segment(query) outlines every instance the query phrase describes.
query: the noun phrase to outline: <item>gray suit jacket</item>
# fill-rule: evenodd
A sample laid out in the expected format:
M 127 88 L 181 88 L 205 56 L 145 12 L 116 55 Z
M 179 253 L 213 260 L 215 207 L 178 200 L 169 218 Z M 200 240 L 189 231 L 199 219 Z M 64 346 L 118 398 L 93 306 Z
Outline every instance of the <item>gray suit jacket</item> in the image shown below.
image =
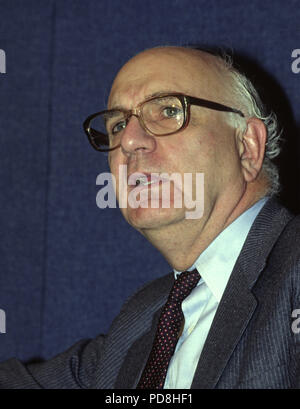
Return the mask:
M 300 217 L 294 217 L 274 199 L 270 199 L 256 218 L 234 268 L 215 316 L 196 369 L 191 388 L 300 388 L 300 333 L 292 329 L 292 311 L 300 308 Z M 118 388 L 135 388 L 150 352 L 161 308 L 165 303 L 173 281 L 172 273 L 148 284 L 126 302 L 119 315 L 114 321 L 107 335 L 101 335 L 95 339 L 80 341 L 66 352 L 47 362 L 25 366 L 19 361 L 12 359 L 0 364 L 0 388 L 99 388 L 103 389 Z

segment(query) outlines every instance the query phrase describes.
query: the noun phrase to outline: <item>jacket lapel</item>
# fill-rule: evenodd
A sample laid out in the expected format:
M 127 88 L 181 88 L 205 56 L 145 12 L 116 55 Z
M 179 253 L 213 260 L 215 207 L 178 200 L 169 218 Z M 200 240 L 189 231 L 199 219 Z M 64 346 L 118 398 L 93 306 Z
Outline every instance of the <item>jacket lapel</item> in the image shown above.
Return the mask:
M 191 388 L 194 389 L 208 389 L 215 388 L 235 348 L 247 326 L 257 306 L 257 302 L 251 290 L 265 266 L 267 257 L 279 236 L 286 225 L 293 216 L 274 199 L 270 199 L 265 205 L 257 217 L 251 229 L 229 280 L 217 311 L 200 357 Z
M 117 389 L 134 388 L 139 379 L 139 376 L 145 364 L 151 349 L 161 309 L 166 301 L 174 280 L 174 274 L 172 273 L 147 285 L 129 300 L 124 306 L 118 317 L 113 323 L 107 336 L 102 352 L 102 365 L 98 368 L 95 381 L 93 388 L 100 389 L 109 389 L 113 388 Z
M 255 298 L 249 290 L 245 288 L 240 288 L 233 280 L 230 284 L 229 291 L 225 291 L 222 299 L 215 316 L 200 357 L 191 388 L 194 389 L 210 389 L 215 387 L 233 351 L 248 323 L 257 305 Z M 239 265 L 234 270 L 235 275 L 243 274 Z
M 166 303 L 166 298 L 161 304 L 161 308 L 158 309 L 154 315 L 150 328 L 139 338 L 135 341 L 129 349 L 123 364 L 119 373 L 115 384 L 115 388 L 126 388 L 135 389 L 139 381 L 153 345 L 154 340 L 161 311 L 162 306 Z

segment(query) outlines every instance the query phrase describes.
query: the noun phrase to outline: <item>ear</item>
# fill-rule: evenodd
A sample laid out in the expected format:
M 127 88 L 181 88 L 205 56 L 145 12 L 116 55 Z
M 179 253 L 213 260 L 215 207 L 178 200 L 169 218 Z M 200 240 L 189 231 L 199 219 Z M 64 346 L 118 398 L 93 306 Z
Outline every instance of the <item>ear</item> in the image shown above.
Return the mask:
M 242 171 L 246 182 L 251 182 L 255 180 L 259 173 L 261 169 L 264 157 L 266 140 L 267 140 L 267 131 L 264 123 L 259 119 L 254 117 L 247 120 L 247 128 L 244 134 L 240 135 L 239 145 L 239 149 Z

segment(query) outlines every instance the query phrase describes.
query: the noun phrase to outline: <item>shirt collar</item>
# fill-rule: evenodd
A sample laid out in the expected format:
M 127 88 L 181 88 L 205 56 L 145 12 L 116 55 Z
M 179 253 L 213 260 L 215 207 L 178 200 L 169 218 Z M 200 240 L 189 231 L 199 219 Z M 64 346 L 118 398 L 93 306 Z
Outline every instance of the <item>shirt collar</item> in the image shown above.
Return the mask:
M 221 232 L 206 249 L 202 252 L 193 265 L 187 270 L 197 269 L 202 278 L 197 285 L 204 281 L 218 302 L 220 302 L 231 273 L 245 241 L 251 227 L 257 215 L 268 199 L 267 197 L 264 197 L 243 213 Z M 181 272 L 174 269 L 175 279 Z

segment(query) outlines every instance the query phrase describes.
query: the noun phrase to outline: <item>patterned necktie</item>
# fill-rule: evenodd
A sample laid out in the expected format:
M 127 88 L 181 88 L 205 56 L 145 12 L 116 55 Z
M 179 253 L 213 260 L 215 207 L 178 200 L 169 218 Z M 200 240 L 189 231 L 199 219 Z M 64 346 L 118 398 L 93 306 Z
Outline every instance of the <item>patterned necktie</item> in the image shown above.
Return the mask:
M 200 279 L 200 276 L 197 270 L 183 272 L 178 276 L 172 288 L 167 301 L 161 313 L 155 338 L 153 346 L 146 365 L 136 389 L 162 389 L 164 384 L 170 360 L 174 353 L 178 338 L 179 332 L 184 318 L 181 306 L 182 301 L 189 295 Z

